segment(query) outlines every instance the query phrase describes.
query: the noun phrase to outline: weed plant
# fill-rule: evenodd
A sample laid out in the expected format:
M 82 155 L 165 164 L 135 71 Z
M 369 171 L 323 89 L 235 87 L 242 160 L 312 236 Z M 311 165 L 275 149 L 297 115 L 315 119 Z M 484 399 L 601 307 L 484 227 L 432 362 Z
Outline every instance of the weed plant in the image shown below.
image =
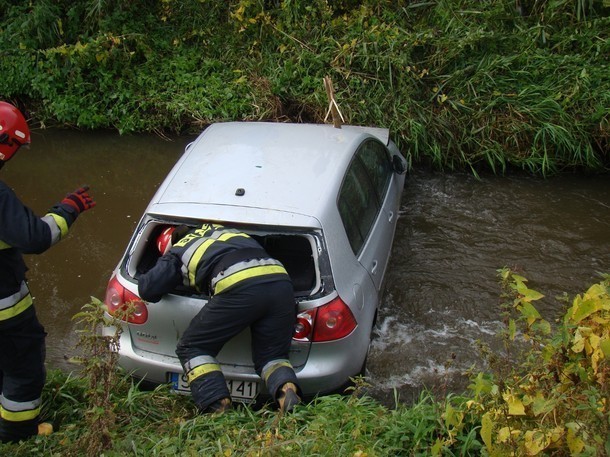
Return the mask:
M 438 0 L 434 1 L 310 0 L 232 0 L 220 3 L 209 0 L 118 1 L 100 0 L 14 2 L 0 0 L 0 73 L 0 98 L 18 103 L 40 126 L 59 125 L 83 128 L 114 128 L 124 133 L 144 131 L 194 133 L 212 122 L 231 120 L 260 120 L 322 122 L 328 104 L 322 78 L 331 76 L 341 110 L 349 123 L 387 127 L 411 164 L 429 164 L 440 169 L 491 170 L 499 174 L 515 167 L 540 176 L 567 170 L 607 171 L 609 163 L 610 113 L 610 2 L 606 0 Z
M 610 390 L 608 386 L 610 371 L 610 276 L 605 275 L 602 280 L 571 301 L 562 319 L 553 325 L 542 318 L 533 304 L 544 296 L 527 286 L 527 279 L 508 269 L 499 271 L 504 290 L 505 351 L 488 355 L 490 371 L 473 373 L 468 391 L 460 395 L 451 392 L 441 399 L 424 390 L 418 401 L 408 405 L 397 402 L 394 408 L 387 408 L 366 395 L 366 379 L 355 379 L 355 389 L 343 395 L 323 396 L 297 408 L 293 414 L 282 416 L 267 405 L 257 410 L 243 406 L 223 415 L 198 415 L 190 397 L 172 393 L 167 385 L 152 391 L 140 390 L 126 374 L 115 371 L 116 356 L 112 345 L 117 336 L 102 340 L 96 326 L 108 324 L 97 299 L 76 316 L 82 326 L 81 339 L 84 368 L 78 376 L 52 369 L 44 393 L 43 418 L 61 425 L 51 436 L 41 436 L 16 444 L 0 444 L 0 455 L 159 456 L 169 455 L 252 456 L 385 456 L 474 455 L 507 456 L 513 455 L 600 456 L 610 454 Z

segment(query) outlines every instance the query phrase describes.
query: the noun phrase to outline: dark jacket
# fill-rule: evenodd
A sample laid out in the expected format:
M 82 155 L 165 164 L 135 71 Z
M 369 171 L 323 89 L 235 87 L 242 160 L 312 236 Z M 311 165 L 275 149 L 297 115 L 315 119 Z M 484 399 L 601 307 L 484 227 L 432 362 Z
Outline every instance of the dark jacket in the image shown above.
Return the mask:
M 238 285 L 266 282 L 282 279 L 289 280 L 289 276 L 280 262 L 271 258 L 257 242 L 247 234 L 215 224 L 204 224 L 201 228 L 193 229 L 173 245 L 169 252 L 160 257 L 153 268 L 139 277 L 139 296 L 148 302 L 158 302 L 164 294 L 171 292 L 181 284 L 197 292 L 210 295 L 214 294 L 225 293 Z
M 59 203 L 49 210 L 45 216 L 39 217 L 30 209 L 22 204 L 11 188 L 7 186 L 4 182 L 0 181 L 0 300 L 18 292 L 25 280 L 27 268 L 22 254 L 38 254 L 43 252 L 60 240 L 67 234 L 69 228 L 77 217 L 76 211 L 68 205 Z M 0 313 L 0 327 L 9 322 L 14 323 L 34 311 L 30 307 L 17 315 L 3 319 Z

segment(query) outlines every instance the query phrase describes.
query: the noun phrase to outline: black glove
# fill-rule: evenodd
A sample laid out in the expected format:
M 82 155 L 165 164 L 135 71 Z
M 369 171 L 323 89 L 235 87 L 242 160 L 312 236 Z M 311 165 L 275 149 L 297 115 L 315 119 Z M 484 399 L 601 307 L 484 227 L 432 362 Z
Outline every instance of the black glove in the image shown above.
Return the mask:
M 89 190 L 89 186 L 86 185 L 73 192 L 66 195 L 66 196 L 61 203 L 66 204 L 70 206 L 76 210 L 78 214 L 94 207 L 96 203 L 87 191 Z

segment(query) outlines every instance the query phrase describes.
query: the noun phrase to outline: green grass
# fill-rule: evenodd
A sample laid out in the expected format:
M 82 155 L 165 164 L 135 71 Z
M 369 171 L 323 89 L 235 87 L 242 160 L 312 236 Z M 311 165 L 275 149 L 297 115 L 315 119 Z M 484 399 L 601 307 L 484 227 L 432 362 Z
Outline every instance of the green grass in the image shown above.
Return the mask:
M 417 404 L 410 407 L 400 405 L 395 409 L 388 409 L 367 396 L 337 395 L 322 397 L 298 408 L 293 414 L 281 417 L 270 405 L 256 411 L 248 407 L 240 407 L 223 415 L 197 415 L 189 396 L 174 395 L 166 386 L 153 391 L 141 391 L 126 378 L 121 377 L 112 391 L 113 412 L 116 418 L 111 431 L 112 443 L 103 454 L 107 456 L 207 455 L 214 456 L 246 455 L 283 456 L 305 455 L 310 456 L 387 456 L 400 454 L 425 455 L 438 434 L 442 432 L 443 426 L 439 419 L 440 406 L 427 394 L 423 394 Z M 68 375 L 58 370 L 51 370 L 44 394 L 45 401 L 43 417 L 60 424 L 59 430 L 48 437 L 38 437 L 22 443 L 0 445 L 2 455 L 87 455 L 86 442 L 94 439 L 99 429 L 87 427 L 85 419 L 89 405 L 87 398 L 88 383 L 84 379 Z M 476 454 L 481 444 L 475 439 L 460 444 L 456 448 Z
M 610 437 L 606 436 L 610 419 L 608 383 L 610 374 L 610 275 L 604 274 L 601 281 L 574 298 L 570 306 L 566 296 L 555 299 L 569 307 L 553 329 L 532 304 L 546 297 L 527 286 L 527 279 L 504 267 L 498 271 L 503 292 L 498 312 L 506 326 L 499 334 L 504 349 L 493 352 L 482 344 L 480 350 L 490 372 L 471 373 L 468 392 L 436 397 L 426 390 L 411 404 L 396 403 L 395 408 L 388 408 L 366 395 L 366 380 L 356 378 L 354 388 L 344 395 L 328 395 L 298 406 L 292 414 L 282 415 L 269 404 L 257 409 L 241 407 L 222 415 L 198 415 L 190 397 L 172 393 L 167 385 L 152 391 L 142 391 L 125 375 L 116 370 L 116 352 L 109 350 L 119 335 L 101 336 L 97 330 L 98 325 L 116 325 L 106 319 L 100 301 L 94 300 L 75 316 L 81 326 L 79 346 L 84 350 L 83 367 L 78 377 L 53 369 L 44 388 L 42 419 L 59 425 L 55 433 L 16 444 L 0 444 L 0 455 L 86 456 L 165 456 L 169 455 L 252 456 L 336 456 L 557 455 L 592 456 L 610 453 Z
M 39 123 L 91 129 L 114 128 L 121 132 L 198 132 L 209 123 L 230 120 L 269 120 L 322 123 L 328 104 L 322 78 L 332 76 L 338 103 L 348 123 L 389 127 L 395 140 L 411 164 L 430 164 L 438 169 L 492 170 L 499 173 L 515 168 L 543 176 L 567 170 L 607 171 L 609 166 L 610 112 L 610 6 L 606 0 L 520 1 L 527 8 L 522 15 L 515 8 L 515 1 L 445 0 L 405 2 L 399 1 L 346 0 L 337 2 L 290 0 L 272 2 L 233 0 L 224 3 L 199 0 L 152 2 L 141 0 L 117 4 L 104 0 L 74 2 L 36 0 L 28 4 L 0 1 L 0 26 L 4 34 L 0 46 L 0 98 L 17 102 Z

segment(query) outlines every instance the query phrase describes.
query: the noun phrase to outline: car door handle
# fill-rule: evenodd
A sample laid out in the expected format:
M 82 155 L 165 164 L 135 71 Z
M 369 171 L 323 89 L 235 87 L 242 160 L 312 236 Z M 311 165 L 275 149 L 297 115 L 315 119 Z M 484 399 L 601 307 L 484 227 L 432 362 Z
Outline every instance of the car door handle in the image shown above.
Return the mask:
M 390 211 L 389 214 L 389 215 L 388 219 L 390 223 L 393 221 L 394 216 L 394 212 Z
M 371 274 L 376 274 L 377 269 L 378 265 L 378 261 L 374 260 L 376 261 L 373 261 L 371 269 Z

